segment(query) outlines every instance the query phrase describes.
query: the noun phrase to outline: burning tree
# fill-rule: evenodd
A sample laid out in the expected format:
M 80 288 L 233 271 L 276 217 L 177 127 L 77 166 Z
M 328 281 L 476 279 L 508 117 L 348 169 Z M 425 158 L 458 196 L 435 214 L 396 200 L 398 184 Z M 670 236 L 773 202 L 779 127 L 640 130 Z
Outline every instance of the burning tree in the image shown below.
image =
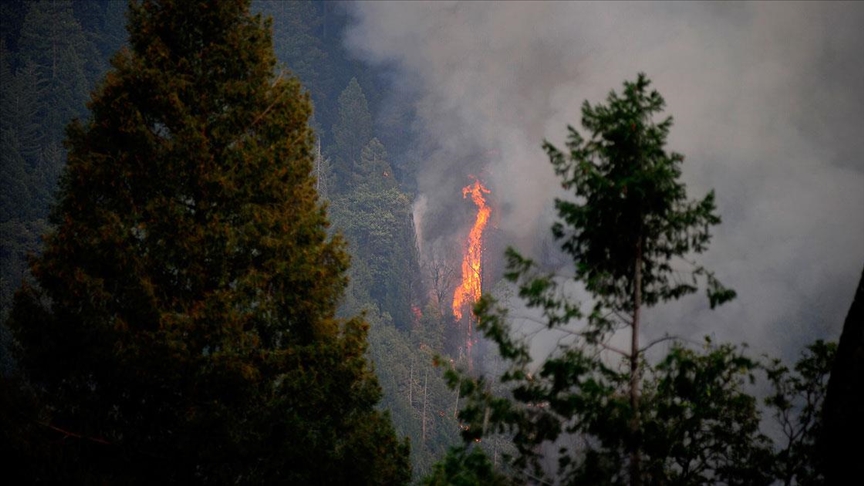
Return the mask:
M 454 292 L 452 308 L 454 316 L 457 322 L 462 320 L 464 308 L 477 302 L 482 294 L 483 234 L 491 214 L 491 209 L 486 202 L 484 195 L 490 192 L 480 181 L 475 179 L 474 183 L 463 188 L 463 198 L 470 196 L 477 208 L 477 214 L 466 244 L 461 267 L 461 282 Z M 474 343 L 472 319 L 469 315 L 466 325 L 466 352 L 469 369 L 472 368 L 472 348 Z

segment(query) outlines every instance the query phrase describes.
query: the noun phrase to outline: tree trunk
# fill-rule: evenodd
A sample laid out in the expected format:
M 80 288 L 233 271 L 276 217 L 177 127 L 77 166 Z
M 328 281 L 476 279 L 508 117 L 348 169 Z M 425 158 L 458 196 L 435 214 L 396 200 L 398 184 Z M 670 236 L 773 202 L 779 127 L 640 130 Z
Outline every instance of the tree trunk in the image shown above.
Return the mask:
M 843 326 L 829 380 L 822 412 L 822 434 L 817 440 L 817 450 L 822 454 L 816 466 L 823 473 L 828 484 L 842 484 L 850 478 L 861 477 L 864 472 L 864 464 L 861 460 L 861 449 L 860 440 L 864 432 L 864 418 L 862 412 L 864 405 L 861 390 L 864 385 L 864 272 L 863 272 Z
M 639 332 L 641 299 L 642 263 L 642 242 L 641 237 L 637 243 L 635 251 L 636 255 L 635 261 L 633 299 L 633 311 L 631 327 L 632 332 L 631 339 L 630 366 L 630 401 L 632 412 L 630 427 L 631 436 L 629 445 L 630 451 L 630 486 L 641 486 L 641 442 L 638 438 L 640 426 L 639 399 Z
M 458 407 L 460 396 L 460 390 L 457 386 L 456 393 L 456 398 L 454 408 L 454 418 L 458 418 Z
M 315 160 L 316 170 L 316 193 L 317 191 L 320 197 L 321 194 L 321 146 L 320 139 L 318 139 L 316 145 Z M 284 3 L 283 6 L 284 9 Z
M 410 406 L 413 411 L 413 401 L 412 397 L 413 383 L 413 359 L 412 357 L 409 374 L 408 395 L 409 406 Z
M 425 444 L 426 436 L 426 414 L 427 396 L 428 374 L 428 369 L 424 376 L 424 398 L 423 402 L 422 423 L 422 443 Z

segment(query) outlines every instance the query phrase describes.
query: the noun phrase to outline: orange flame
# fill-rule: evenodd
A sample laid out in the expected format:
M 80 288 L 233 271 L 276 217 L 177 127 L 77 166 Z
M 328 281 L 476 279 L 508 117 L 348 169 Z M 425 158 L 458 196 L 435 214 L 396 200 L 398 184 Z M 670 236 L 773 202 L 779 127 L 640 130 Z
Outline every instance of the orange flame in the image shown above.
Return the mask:
M 476 181 L 462 190 L 464 199 L 470 195 L 478 210 L 476 219 L 469 235 L 467 248 L 463 257 L 462 266 L 462 278 L 460 286 L 455 290 L 452 309 L 457 321 L 462 319 L 464 306 L 475 303 L 480 297 L 482 292 L 481 268 L 482 262 L 482 236 L 492 211 L 487 204 L 483 195 L 491 192 L 478 181 Z

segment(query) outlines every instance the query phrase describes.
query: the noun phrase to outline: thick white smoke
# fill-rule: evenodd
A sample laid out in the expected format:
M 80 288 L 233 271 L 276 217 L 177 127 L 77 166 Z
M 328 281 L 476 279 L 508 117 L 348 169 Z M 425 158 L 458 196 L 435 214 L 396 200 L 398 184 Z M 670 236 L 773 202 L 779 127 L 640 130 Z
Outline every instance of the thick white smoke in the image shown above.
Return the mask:
M 708 333 L 733 342 L 748 341 L 761 351 L 793 357 L 803 344 L 819 336 L 836 340 L 864 261 L 864 55 L 864 3 L 758 3 L 410 2 L 359 2 L 351 5 L 355 21 L 345 40 L 364 60 L 393 66 L 400 82 L 419 94 L 417 108 L 425 143 L 435 148 L 423 165 L 417 182 L 424 201 L 424 240 L 429 241 L 459 228 L 447 229 L 447 217 L 470 173 L 483 173 L 502 213 L 498 225 L 512 243 L 529 251 L 540 235 L 548 234 L 552 200 L 560 187 L 540 146 L 544 138 L 561 145 L 568 123 L 578 127 L 582 101 L 601 102 L 607 93 L 643 70 L 667 101 L 667 112 L 675 117 L 669 148 L 685 154 L 684 178 L 693 199 L 714 187 L 724 224 L 716 228 L 712 248 L 701 259 L 740 294 L 736 301 L 710 313 L 704 298 L 690 298 L 651 313 L 646 334 L 674 332 L 693 337 Z

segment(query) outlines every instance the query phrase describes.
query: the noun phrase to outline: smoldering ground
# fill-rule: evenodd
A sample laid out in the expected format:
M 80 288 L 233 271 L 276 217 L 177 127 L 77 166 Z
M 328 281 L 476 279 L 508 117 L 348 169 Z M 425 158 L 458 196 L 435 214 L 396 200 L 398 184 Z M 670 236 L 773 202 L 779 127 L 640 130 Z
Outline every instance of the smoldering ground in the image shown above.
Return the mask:
M 667 113 L 675 117 L 668 148 L 686 155 L 683 178 L 693 199 L 715 188 L 723 224 L 715 228 L 711 249 L 699 258 L 740 295 L 734 302 L 710 312 L 702 295 L 656 309 L 647 316 L 646 338 L 668 332 L 696 339 L 708 333 L 723 341 L 748 342 L 759 351 L 793 359 L 804 344 L 816 338 L 837 339 L 864 261 L 864 64 L 864 3 L 753 3 L 415 2 L 359 2 L 351 5 L 354 22 L 345 40 L 355 53 L 369 62 L 389 65 L 396 74 L 394 83 L 410 87 L 412 107 L 420 124 L 418 145 L 432 148 L 425 153 L 418 179 L 423 244 L 452 238 L 466 227 L 454 216 L 463 203 L 460 191 L 469 174 L 483 174 L 500 210 L 499 227 L 510 243 L 529 253 L 536 252 L 550 225 L 552 200 L 560 187 L 540 146 L 544 137 L 561 146 L 569 123 L 578 127 L 582 101 L 602 102 L 608 92 L 643 70 L 667 101 Z

